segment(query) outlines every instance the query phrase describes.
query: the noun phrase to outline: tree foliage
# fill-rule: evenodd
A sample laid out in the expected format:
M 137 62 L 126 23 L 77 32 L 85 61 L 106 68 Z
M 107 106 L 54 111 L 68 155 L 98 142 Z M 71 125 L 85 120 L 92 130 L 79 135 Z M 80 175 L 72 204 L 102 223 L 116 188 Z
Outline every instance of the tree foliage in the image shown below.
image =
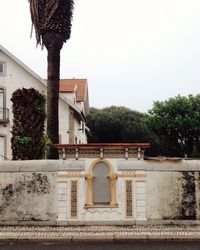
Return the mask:
M 149 116 L 147 116 L 147 124 L 150 130 L 152 131 L 162 140 L 168 145 L 169 152 L 174 155 L 178 156 L 182 156 L 186 155 L 189 157 L 200 157 L 200 95 L 195 95 L 197 96 L 190 95 L 186 97 L 178 95 L 177 97 L 171 98 L 163 102 L 154 102 L 153 108 L 149 112 Z
M 133 111 L 129 109 L 124 107 L 119 107 L 113 106 L 103 109 L 91 108 L 88 117 L 88 125 L 91 130 L 91 135 L 88 140 L 91 142 L 111 142 L 109 143 L 128 142 L 149 142 L 149 132 L 144 122 L 145 115 L 136 111 Z
M 89 138 L 89 142 L 111 142 L 115 143 L 122 142 L 145 142 L 150 143 L 150 149 L 146 150 L 145 152 L 147 156 L 158 156 L 181 157 L 187 156 L 190 157 L 200 157 L 200 95 L 195 96 L 190 95 L 186 97 L 178 96 L 167 100 L 163 102 L 154 102 L 153 108 L 146 114 L 137 112 L 124 107 L 117 107 L 113 106 L 108 108 L 101 109 L 91 108 L 90 113 L 88 116 L 88 125 L 91 130 L 91 135 Z
M 14 161 L 19 159 L 23 160 L 38 159 L 42 159 L 44 155 L 44 150 L 43 135 L 44 131 L 45 109 L 45 97 L 33 88 L 29 89 L 22 88 L 24 89 L 19 89 L 14 92 L 11 99 L 13 103 L 13 122 L 11 143 L 13 158 Z

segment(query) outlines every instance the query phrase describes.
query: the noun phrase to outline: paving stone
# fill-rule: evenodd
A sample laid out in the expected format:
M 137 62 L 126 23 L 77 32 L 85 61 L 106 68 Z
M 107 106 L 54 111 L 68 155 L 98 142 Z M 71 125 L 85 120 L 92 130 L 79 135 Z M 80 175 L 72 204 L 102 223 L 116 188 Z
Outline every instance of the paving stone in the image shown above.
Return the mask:
M 145 239 L 143 238 L 152 239 L 190 239 L 200 239 L 200 226 L 174 226 L 170 229 L 169 226 L 161 225 L 156 225 L 152 226 L 0 226 L 0 241 L 3 241 L 7 239 L 20 240 L 27 239 L 31 240 L 35 239 L 44 240 L 55 240 L 57 239 L 62 240 L 69 239 L 90 240 L 103 239 L 107 240 L 122 239 Z

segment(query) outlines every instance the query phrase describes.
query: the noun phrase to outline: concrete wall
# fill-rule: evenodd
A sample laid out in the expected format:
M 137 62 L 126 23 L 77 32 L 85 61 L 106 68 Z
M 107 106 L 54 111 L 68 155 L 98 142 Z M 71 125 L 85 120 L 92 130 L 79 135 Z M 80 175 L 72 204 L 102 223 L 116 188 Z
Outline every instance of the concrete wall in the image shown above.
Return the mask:
M 146 178 L 147 186 L 147 219 L 152 220 L 200 220 L 199 213 L 200 191 L 199 186 L 200 172 L 194 171 L 164 172 L 166 171 L 160 172 L 154 171 L 156 172 L 147 172 L 147 180 Z
M 53 168 L 52 169 L 49 162 L 49 166 L 40 161 L 39 165 L 35 162 L 14 162 L 2 161 L 0 165 L 0 224 L 40 224 L 40 223 L 44 224 L 48 223 L 55 224 L 57 219 L 57 210 L 56 197 L 57 191 L 56 172 Z
M 20 161 L 4 161 L 0 162 L 0 224 L 57 224 L 63 225 L 76 224 L 113 224 L 168 223 L 172 221 L 176 223 L 200 223 L 200 161 L 157 161 L 108 159 L 104 160 L 96 159 L 81 159 L 77 160 L 71 159 L 70 160 Z M 101 205 L 87 206 L 88 196 L 88 177 L 91 173 L 92 166 L 101 161 L 109 164 L 111 173 L 116 175 L 116 205 L 112 206 L 108 205 Z M 129 180 L 132 184 L 132 195 L 131 197 L 133 212 L 131 216 L 127 216 L 126 211 L 126 189 L 125 184 Z M 77 215 L 71 216 L 71 204 L 72 190 L 71 185 L 74 180 L 77 184 L 77 196 L 74 201 L 77 205 Z

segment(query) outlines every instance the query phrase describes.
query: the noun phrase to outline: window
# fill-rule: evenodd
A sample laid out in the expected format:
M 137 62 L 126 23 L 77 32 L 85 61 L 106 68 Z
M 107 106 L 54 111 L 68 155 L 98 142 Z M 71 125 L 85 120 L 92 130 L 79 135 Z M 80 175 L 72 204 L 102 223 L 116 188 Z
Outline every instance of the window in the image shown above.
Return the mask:
M 117 205 L 116 200 L 116 182 L 117 176 L 116 174 L 112 172 L 112 167 L 110 163 L 108 161 L 104 160 L 95 160 L 97 161 L 93 162 L 89 169 L 89 173 L 86 177 L 87 183 L 87 196 L 86 207 L 101 206 L 115 206 Z
M 0 73 L 3 73 L 4 67 L 3 68 L 4 64 L 0 62 Z
M 0 160 L 4 160 L 5 158 L 5 137 L 0 135 Z
M 85 131 L 85 125 L 82 121 L 82 132 L 84 135 Z
M 0 88 L 0 119 L 3 119 L 4 117 L 4 89 L 2 88 Z
M 5 127 L 7 122 L 8 124 L 9 120 L 9 111 L 6 107 L 6 100 L 5 96 L 6 98 L 5 91 L 6 89 L 2 87 L 0 87 L 0 123 L 3 123 Z
M 6 65 L 5 62 L 0 62 L 0 76 L 5 76 L 6 69 L 5 71 L 6 68 L 5 65 Z
M 80 126 L 79 131 L 82 131 L 82 134 L 86 133 L 85 132 L 85 126 L 84 122 L 80 121 Z

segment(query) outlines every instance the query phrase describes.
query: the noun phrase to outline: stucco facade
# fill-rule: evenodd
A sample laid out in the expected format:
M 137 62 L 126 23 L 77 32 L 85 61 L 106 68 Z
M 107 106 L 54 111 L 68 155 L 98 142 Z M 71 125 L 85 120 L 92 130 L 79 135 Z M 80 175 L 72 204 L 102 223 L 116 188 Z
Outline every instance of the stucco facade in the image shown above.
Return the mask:
M 47 91 L 46 82 L 9 52 L 4 48 L 0 45 L 0 62 L 3 66 L 3 73 L 0 72 L 0 91 L 3 91 L 0 94 L 0 159 L 11 159 L 12 157 L 10 140 L 12 136 L 10 132 L 12 129 L 12 105 L 11 100 L 12 94 L 16 89 L 23 88 L 34 88 L 45 95 Z M 87 143 L 87 136 L 85 130 L 83 134 L 80 130 L 82 123 L 86 123 L 85 118 L 83 113 L 79 106 L 80 104 L 73 103 L 66 95 L 60 94 L 59 103 L 59 131 L 60 143 L 66 144 L 70 142 L 75 144 L 75 138 L 77 138 L 77 143 Z M 70 125 L 70 118 L 71 120 L 71 130 L 69 129 Z M 72 111 L 72 115 L 70 115 L 70 111 Z M 71 141 L 69 140 L 71 135 Z M 71 131 L 74 130 L 74 133 Z

